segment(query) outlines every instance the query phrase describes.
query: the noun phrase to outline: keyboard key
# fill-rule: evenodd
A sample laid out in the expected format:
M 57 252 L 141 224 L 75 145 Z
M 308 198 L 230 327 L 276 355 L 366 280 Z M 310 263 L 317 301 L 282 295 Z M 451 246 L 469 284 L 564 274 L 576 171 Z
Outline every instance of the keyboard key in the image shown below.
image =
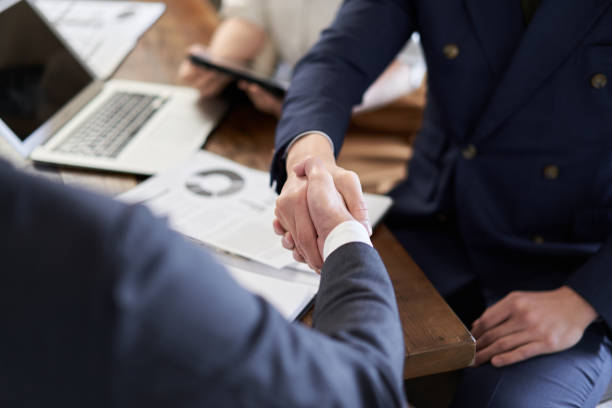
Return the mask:
M 116 158 L 125 147 L 156 112 L 163 106 L 167 99 L 158 96 L 132 93 L 119 92 L 112 95 L 107 101 L 88 117 L 58 145 L 53 149 L 57 152 L 97 157 Z

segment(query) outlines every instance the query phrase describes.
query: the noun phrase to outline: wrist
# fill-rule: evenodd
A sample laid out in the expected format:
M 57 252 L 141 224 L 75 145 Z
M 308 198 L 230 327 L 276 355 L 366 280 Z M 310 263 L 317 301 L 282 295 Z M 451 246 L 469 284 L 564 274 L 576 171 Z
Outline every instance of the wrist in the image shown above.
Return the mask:
M 571 301 L 576 314 L 580 319 L 585 328 L 593 322 L 598 316 L 597 312 L 585 299 L 569 286 L 563 286 L 558 290 L 565 294 Z
M 346 223 L 355 220 L 348 215 L 334 214 L 329 214 L 330 216 L 327 222 L 322 224 L 318 229 L 317 232 L 322 239 L 326 241 L 331 232 L 335 230 L 339 226 Z
M 289 176 L 293 172 L 293 168 L 298 164 L 311 157 L 317 157 L 322 160 L 326 167 L 330 168 L 335 162 L 333 147 L 329 139 L 321 133 L 310 133 L 301 137 L 289 146 L 285 154 L 286 160 L 286 169 Z
M 372 244 L 367 231 L 362 224 L 352 219 L 351 220 L 347 220 L 337 225 L 324 237 L 323 256 L 324 261 L 338 248 L 348 243 L 355 242 L 362 242 L 372 247 Z

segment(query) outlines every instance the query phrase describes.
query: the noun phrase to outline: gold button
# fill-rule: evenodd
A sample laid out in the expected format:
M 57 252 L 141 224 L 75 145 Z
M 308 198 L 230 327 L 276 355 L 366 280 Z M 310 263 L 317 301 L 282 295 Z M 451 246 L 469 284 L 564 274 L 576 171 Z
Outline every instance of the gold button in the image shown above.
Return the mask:
M 462 151 L 462 155 L 465 159 L 470 160 L 476 157 L 477 153 L 477 150 L 475 146 L 471 144 L 467 145 Z
M 445 57 L 450 60 L 456 59 L 459 55 L 460 50 L 457 44 L 451 43 L 449 43 L 444 46 L 442 51 Z
M 540 235 L 534 235 L 532 239 L 532 240 L 535 244 L 540 245 L 544 243 L 544 238 Z
M 448 218 L 446 214 L 444 213 L 438 213 L 436 217 L 439 223 L 444 223 L 448 221 Z
M 607 76 L 603 74 L 599 73 L 592 76 L 590 81 L 591 85 L 594 89 L 601 89 L 607 86 Z
M 548 165 L 544 167 L 543 173 L 545 178 L 550 180 L 554 180 L 558 178 L 559 176 L 560 171 L 558 166 L 554 165 Z

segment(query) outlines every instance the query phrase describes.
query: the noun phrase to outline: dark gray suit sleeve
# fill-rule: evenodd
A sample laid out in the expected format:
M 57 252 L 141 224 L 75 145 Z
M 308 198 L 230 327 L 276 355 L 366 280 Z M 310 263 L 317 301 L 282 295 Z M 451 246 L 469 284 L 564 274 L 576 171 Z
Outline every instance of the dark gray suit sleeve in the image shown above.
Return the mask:
M 325 265 L 315 320 L 318 331 L 290 323 L 262 299 L 244 290 L 202 249 L 187 242 L 141 206 L 128 206 L 91 194 L 28 177 L 0 166 L 0 247 L 3 269 L 0 279 L 0 316 L 3 326 L 0 385 L 0 406 L 120 406 L 175 407 L 208 406 L 322 407 L 333 406 L 401 406 L 403 347 L 399 320 L 389 279 L 374 249 L 361 244 L 349 244 L 334 252 Z
M 344 406 L 349 407 L 402 406 L 403 341 L 393 291 L 385 270 L 374 249 L 362 244 L 349 244 L 337 250 L 324 266 L 322 283 L 316 308 L 315 326 L 319 332 L 288 322 L 264 300 L 245 291 L 234 282 L 221 267 L 200 249 L 190 245 L 142 212 L 125 225 L 118 250 L 130 252 L 124 255 L 126 271 L 116 291 L 118 308 L 121 321 L 117 351 L 117 401 L 119 406 L 217 406 L 314 407 Z
M 336 155 L 342 144 L 353 106 L 359 104 L 366 89 L 388 65 L 405 44 L 416 27 L 412 2 L 405 0 L 348 0 L 343 3 L 335 20 L 329 29 L 325 30 L 318 42 L 297 65 L 283 107 L 283 113 L 276 132 L 275 153 L 271 169 L 271 177 L 280 192 L 286 178 L 286 170 L 283 158 L 286 146 L 299 134 L 314 130 L 325 132 L 333 140 Z

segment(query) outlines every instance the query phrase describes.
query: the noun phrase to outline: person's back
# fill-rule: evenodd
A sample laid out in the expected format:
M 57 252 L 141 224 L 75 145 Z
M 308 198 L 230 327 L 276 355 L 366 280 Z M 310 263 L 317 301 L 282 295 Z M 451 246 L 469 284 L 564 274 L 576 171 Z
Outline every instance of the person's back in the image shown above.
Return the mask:
M 3 329 L 0 372 L 0 405 L 4 407 L 213 406 L 402 406 L 403 342 L 392 287 L 374 248 L 361 242 L 351 242 L 332 250 L 322 272 L 321 286 L 314 314 L 314 330 L 288 322 L 269 304 L 241 288 L 206 252 L 168 229 L 163 220 L 155 220 L 143 206 L 130 206 L 21 174 L 0 160 L 0 257 L 2 264 L 0 278 L 0 321 Z M 326 206 L 317 225 L 325 235 L 349 214 Z M 314 163 L 308 171 L 316 173 L 318 166 Z

